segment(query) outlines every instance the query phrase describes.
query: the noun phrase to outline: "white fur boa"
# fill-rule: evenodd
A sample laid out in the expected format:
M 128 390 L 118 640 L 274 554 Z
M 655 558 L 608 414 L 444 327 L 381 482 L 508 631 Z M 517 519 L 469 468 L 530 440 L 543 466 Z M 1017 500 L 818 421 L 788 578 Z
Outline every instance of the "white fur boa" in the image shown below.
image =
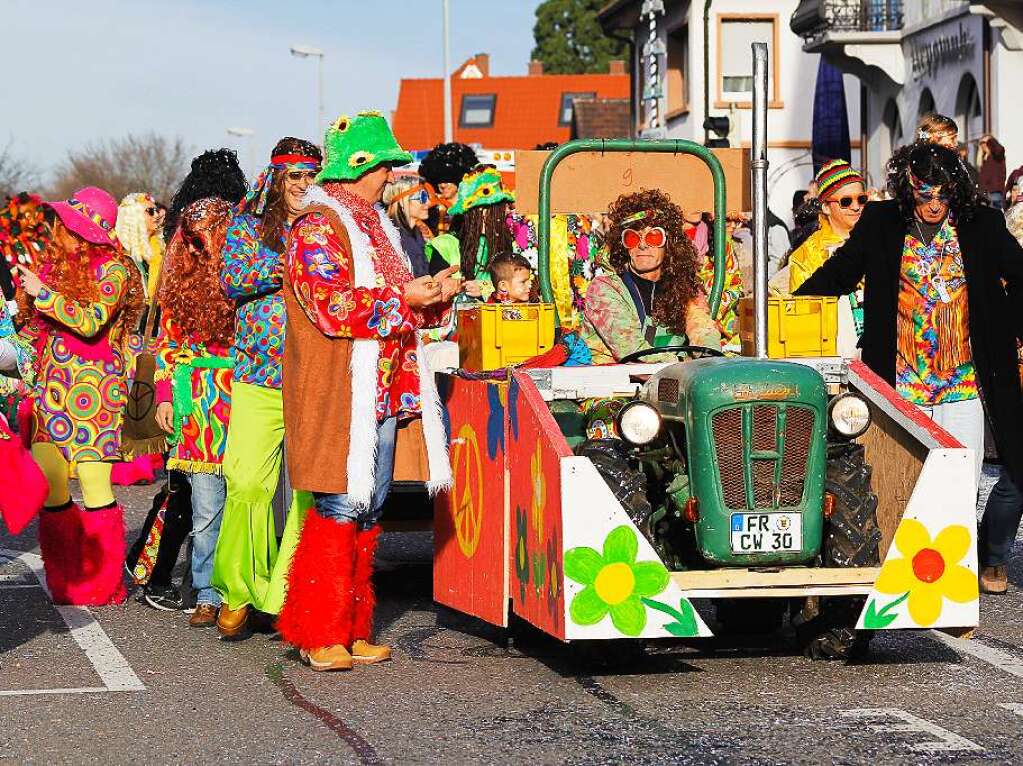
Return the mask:
M 376 396 L 380 341 L 368 339 L 355 339 L 350 364 L 352 380 L 352 402 L 349 452 L 347 460 L 347 493 L 356 507 L 365 508 L 371 506 L 375 484 L 375 468 L 377 447 Z M 423 368 L 425 362 L 421 340 L 417 336 L 417 346 L 423 431 L 427 449 L 429 476 L 427 487 L 431 494 L 451 486 L 452 480 L 445 430 L 433 374 Z M 305 195 L 304 205 L 323 205 L 336 213 L 347 230 L 351 244 L 354 269 L 354 286 L 368 288 L 377 287 L 377 277 L 370 239 L 356 224 L 350 212 L 318 186 L 311 186 Z M 409 261 L 402 248 L 398 232 L 383 210 L 378 207 L 377 212 L 384 230 L 396 252 Z

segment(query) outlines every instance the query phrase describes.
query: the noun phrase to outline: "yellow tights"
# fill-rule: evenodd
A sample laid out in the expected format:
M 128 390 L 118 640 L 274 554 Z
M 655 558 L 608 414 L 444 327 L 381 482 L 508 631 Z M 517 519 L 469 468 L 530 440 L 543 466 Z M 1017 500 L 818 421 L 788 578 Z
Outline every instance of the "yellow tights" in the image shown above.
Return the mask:
M 50 443 L 33 443 L 31 447 L 31 454 L 43 472 L 49 484 L 49 494 L 45 502 L 46 507 L 50 508 L 63 506 L 70 501 L 69 482 L 70 466 L 57 447 Z M 85 507 L 89 509 L 103 508 L 115 501 L 111 481 L 112 462 L 84 462 L 77 464 L 77 472 Z

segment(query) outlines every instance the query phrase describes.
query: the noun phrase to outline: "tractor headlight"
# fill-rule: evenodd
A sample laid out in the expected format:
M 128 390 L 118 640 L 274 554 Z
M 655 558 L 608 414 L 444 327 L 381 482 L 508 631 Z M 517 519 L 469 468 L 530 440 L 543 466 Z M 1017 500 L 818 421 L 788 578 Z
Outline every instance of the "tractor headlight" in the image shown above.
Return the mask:
M 661 416 L 655 407 L 643 401 L 637 400 L 626 405 L 618 415 L 618 431 L 627 442 L 637 446 L 643 446 L 653 441 L 661 430 Z
M 846 393 L 834 398 L 829 407 L 829 416 L 830 424 L 834 431 L 847 438 L 857 438 L 867 430 L 871 421 L 869 406 L 864 398 L 854 393 Z

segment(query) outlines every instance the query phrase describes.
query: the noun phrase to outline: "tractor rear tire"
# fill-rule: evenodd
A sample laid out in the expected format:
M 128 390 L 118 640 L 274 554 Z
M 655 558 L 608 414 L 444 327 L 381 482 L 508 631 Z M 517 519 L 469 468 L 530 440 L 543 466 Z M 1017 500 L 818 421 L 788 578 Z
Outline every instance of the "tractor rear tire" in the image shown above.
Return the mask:
M 821 556 L 822 567 L 863 567 L 878 566 L 881 560 L 879 547 L 882 536 L 876 517 L 878 500 L 871 486 L 872 468 L 866 461 L 864 448 L 861 444 L 848 443 L 828 446 L 826 491 L 836 497 L 832 517 L 826 521 Z M 821 599 L 818 615 L 796 627 L 796 634 L 806 657 L 817 660 L 847 660 L 866 654 L 873 631 L 856 631 L 855 624 L 866 600 L 860 597 L 833 597 Z
M 651 532 L 648 528 L 652 508 L 647 496 L 647 483 L 645 474 L 631 467 L 628 461 L 628 448 L 622 440 L 614 438 L 605 439 L 587 439 L 574 449 L 575 455 L 589 458 L 623 507 L 632 521 L 649 537 Z
M 880 565 L 879 545 L 882 537 L 876 518 L 878 499 L 871 486 L 872 468 L 865 460 L 864 447 L 858 443 L 829 446 L 825 490 L 836 498 L 832 517 L 825 522 L 825 536 L 822 547 L 822 567 L 860 567 Z

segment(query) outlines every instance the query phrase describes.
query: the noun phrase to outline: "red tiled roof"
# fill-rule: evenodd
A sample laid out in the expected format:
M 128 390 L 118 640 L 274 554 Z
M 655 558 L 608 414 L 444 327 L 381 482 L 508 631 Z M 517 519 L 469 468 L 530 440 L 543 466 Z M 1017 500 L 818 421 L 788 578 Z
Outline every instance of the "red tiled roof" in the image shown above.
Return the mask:
M 630 79 L 627 74 L 585 74 L 580 75 L 549 75 L 490 77 L 470 79 L 452 79 L 452 111 L 454 140 L 466 143 L 477 143 L 487 148 L 533 149 L 536 145 L 552 141 L 560 143 L 570 139 L 571 125 L 559 126 L 562 94 L 568 92 L 595 93 L 597 98 L 629 99 Z M 443 141 L 443 80 L 436 79 L 402 79 L 400 87 L 397 107 L 393 115 L 393 129 L 400 144 L 408 150 L 428 149 Z M 493 127 L 459 128 L 460 106 L 463 94 L 494 94 L 496 98 Z
M 630 134 L 631 114 L 629 99 L 575 99 L 573 113 L 572 139 L 611 139 L 628 138 Z

